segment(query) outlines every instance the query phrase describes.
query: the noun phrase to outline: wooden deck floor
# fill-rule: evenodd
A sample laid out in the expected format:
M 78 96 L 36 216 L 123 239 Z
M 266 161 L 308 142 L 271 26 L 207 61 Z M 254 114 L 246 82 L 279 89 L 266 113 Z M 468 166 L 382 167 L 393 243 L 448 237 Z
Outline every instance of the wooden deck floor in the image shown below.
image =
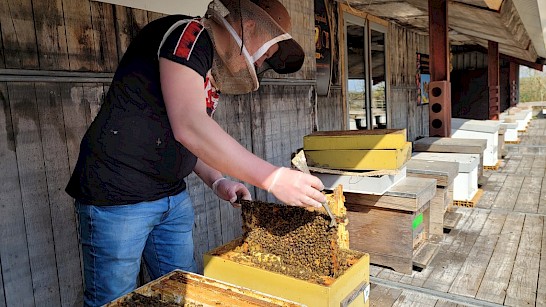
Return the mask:
M 482 187 L 483 194 L 475 208 L 458 207 L 456 212 L 463 214 L 455 229 L 445 235 L 444 239 L 440 244 L 440 250 L 428 267 L 420 272 L 414 271 L 412 275 L 400 274 L 389 269 L 371 265 L 370 275 L 371 284 L 370 306 L 546 306 L 546 118 L 533 119 L 526 132 L 520 134 L 521 143 L 516 145 L 506 145 L 506 154 L 498 171 L 484 171 L 487 181 Z

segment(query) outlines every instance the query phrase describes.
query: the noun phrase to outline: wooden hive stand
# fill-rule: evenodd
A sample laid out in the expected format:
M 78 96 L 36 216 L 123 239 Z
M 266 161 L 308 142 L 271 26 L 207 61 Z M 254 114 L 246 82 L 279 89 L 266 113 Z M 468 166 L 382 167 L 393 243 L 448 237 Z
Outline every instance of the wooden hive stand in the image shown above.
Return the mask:
M 436 193 L 430 203 L 430 241 L 439 241 L 443 239 L 444 229 L 449 230 L 453 229 L 456 225 L 461 215 L 456 213 L 452 206 L 453 202 L 453 186 L 454 180 L 458 173 L 458 163 L 454 162 L 442 161 L 420 160 L 412 159 L 406 164 L 408 177 L 429 178 L 437 180 Z
M 430 229 L 430 201 L 436 193 L 436 179 L 407 177 L 394 186 L 383 195 L 376 195 L 356 193 L 345 193 L 348 223 L 347 228 L 350 239 L 350 248 L 368 253 L 370 257 L 370 263 L 388 267 L 405 274 L 411 274 L 414 266 L 425 268 L 437 252 L 438 246 L 429 242 L 428 237 Z

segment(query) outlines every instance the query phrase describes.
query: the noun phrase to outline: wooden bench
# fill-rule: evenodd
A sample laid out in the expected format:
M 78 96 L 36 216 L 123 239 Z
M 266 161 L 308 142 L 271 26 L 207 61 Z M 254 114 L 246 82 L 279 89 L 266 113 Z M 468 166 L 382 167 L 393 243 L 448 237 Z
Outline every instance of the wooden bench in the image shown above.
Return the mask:
M 477 177 L 478 163 L 478 156 L 473 154 L 444 153 L 428 152 L 418 152 L 413 155 L 412 159 L 426 160 L 431 161 L 438 161 L 457 162 L 459 166 L 457 175 L 454 180 L 453 187 L 453 194 L 454 204 L 457 205 L 469 207 L 474 207 L 477 201 L 478 200 L 474 198 L 478 191 Z
M 428 241 L 430 226 L 430 201 L 436 193 L 436 180 L 427 178 L 406 177 L 383 195 L 376 195 L 356 193 L 344 193 L 346 202 L 348 223 L 347 228 L 349 235 L 350 249 L 370 253 L 370 263 L 388 267 L 405 274 L 411 274 L 414 266 L 425 268 L 436 253 L 438 246 Z
M 485 139 L 487 142 L 483 157 L 483 168 L 488 169 L 497 170 L 499 166 L 498 153 L 498 149 L 499 145 L 498 140 L 498 133 L 500 126 L 500 121 L 484 120 L 476 120 L 457 118 L 452 118 L 451 127 L 452 138 L 458 138 Z
M 444 228 L 449 229 L 454 229 L 453 222 L 459 222 L 457 219 L 445 219 L 453 221 L 450 225 L 444 222 L 444 217 L 451 214 L 455 210 L 447 211 L 451 208 L 453 199 L 453 183 L 458 173 L 459 164 L 455 162 L 441 161 L 435 161 L 412 159 L 406 164 L 407 176 L 412 177 L 436 179 L 437 183 L 435 195 L 430 202 L 430 237 L 431 241 L 439 241 L 443 239 L 444 232 Z
M 446 138 L 436 137 L 428 137 L 426 138 L 420 139 L 413 142 L 414 152 L 429 152 L 450 153 L 473 154 L 479 155 L 478 178 L 478 184 L 481 185 L 486 184 L 487 178 L 483 176 L 483 155 L 488 141 L 481 139 Z

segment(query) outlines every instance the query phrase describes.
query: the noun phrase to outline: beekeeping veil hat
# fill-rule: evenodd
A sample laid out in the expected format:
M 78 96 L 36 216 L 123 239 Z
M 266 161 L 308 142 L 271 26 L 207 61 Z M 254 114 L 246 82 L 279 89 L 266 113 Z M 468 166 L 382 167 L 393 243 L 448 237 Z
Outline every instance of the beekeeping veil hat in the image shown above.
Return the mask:
M 301 47 L 288 33 L 291 29 L 290 17 L 285 7 L 276 0 L 215 0 L 210 3 L 203 23 L 207 29 L 213 42 L 215 51 L 212 69 L 212 74 L 215 85 L 220 92 L 231 94 L 242 94 L 257 90 L 259 86 L 259 81 L 254 63 L 264 55 L 274 44 L 278 44 L 279 48 L 262 66 L 259 72 L 270 69 L 282 74 L 295 72 L 301 68 L 304 60 L 304 52 Z M 248 21 L 254 21 L 251 28 L 243 25 Z M 234 29 L 233 23 L 242 30 L 238 32 Z

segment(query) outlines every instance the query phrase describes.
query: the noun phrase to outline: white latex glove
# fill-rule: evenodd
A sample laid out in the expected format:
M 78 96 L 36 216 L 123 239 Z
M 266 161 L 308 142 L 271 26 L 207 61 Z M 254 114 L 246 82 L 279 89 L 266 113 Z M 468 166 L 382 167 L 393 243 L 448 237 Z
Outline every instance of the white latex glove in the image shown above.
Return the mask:
M 318 177 L 303 173 L 303 172 L 281 167 L 275 171 L 274 177 L 268 189 L 268 192 L 272 193 L 276 198 L 288 205 L 304 207 L 321 207 L 323 202 L 326 202 L 326 196 L 321 191 L 325 187 Z
M 216 180 L 211 186 L 212 189 L 217 196 L 222 199 L 228 201 L 235 207 L 240 207 L 240 205 L 235 203 L 238 199 L 248 200 L 252 200 L 251 195 L 249 191 L 246 186 L 241 183 L 230 180 L 223 177 Z

